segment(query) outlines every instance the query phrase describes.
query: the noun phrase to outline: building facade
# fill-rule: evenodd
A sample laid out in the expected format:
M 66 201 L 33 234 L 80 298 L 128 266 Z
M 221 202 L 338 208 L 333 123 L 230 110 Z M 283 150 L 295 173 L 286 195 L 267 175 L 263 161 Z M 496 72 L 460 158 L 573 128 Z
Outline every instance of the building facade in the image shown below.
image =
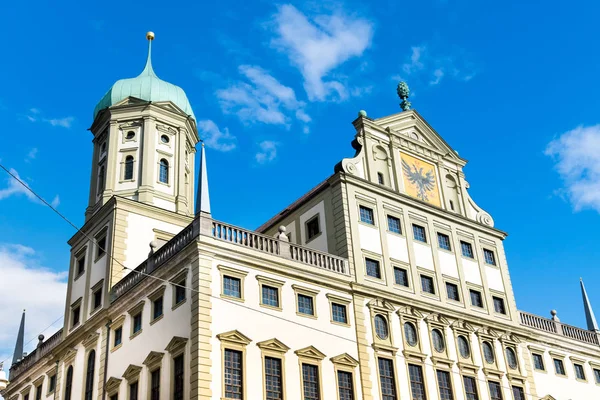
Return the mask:
M 373 120 L 362 110 L 355 121 L 354 156 L 340 161 L 333 174 L 254 232 L 212 219 L 206 158 L 203 146 L 197 185 L 193 165 L 199 136 L 190 104 L 182 89 L 159 79 L 153 71 L 149 54 L 145 69 L 138 77 L 118 81 L 101 100 L 94 111 L 92 175 L 85 225 L 70 239 L 71 257 L 63 329 L 46 340 L 42 335 L 35 351 L 23 356 L 22 335 L 3 395 L 6 400 L 202 399 L 377 400 L 600 399 L 600 333 L 582 283 L 588 330 L 561 324 L 554 312 L 551 320 L 518 310 L 503 247 L 505 233 L 495 228 L 493 218 L 470 198 L 463 168 L 466 163 L 416 111 L 409 110 L 405 94 L 402 112 Z

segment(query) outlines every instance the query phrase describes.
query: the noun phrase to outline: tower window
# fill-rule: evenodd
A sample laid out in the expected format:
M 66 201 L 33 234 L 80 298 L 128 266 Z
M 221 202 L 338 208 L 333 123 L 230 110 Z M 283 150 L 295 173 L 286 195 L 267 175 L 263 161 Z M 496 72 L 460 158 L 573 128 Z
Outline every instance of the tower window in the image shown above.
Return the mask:
M 125 138 L 128 140 L 132 140 L 135 136 L 135 132 L 133 131 L 128 131 L 126 134 Z
M 384 185 L 385 183 L 384 179 L 384 175 L 380 172 L 378 172 L 377 175 L 378 179 L 378 183 L 381 185 Z
M 160 139 L 162 143 L 168 144 L 170 142 L 170 138 L 166 135 L 162 134 L 164 135 L 161 135 Z
M 98 195 L 101 195 L 105 188 L 105 166 L 103 165 L 99 167 L 98 182 Z
M 101 154 L 104 154 L 106 151 L 107 147 L 107 143 L 105 142 L 103 142 L 101 146 Z
M 169 182 L 169 175 L 168 177 L 169 171 L 169 164 L 167 160 L 166 159 L 162 159 L 160 160 L 159 181 L 166 184 L 170 183 Z
M 134 165 L 134 157 L 130 155 L 125 158 L 124 179 L 125 180 L 131 180 L 133 179 Z
M 321 233 L 320 228 L 319 217 L 319 213 L 312 218 L 306 222 L 306 229 L 307 241 L 309 241 Z

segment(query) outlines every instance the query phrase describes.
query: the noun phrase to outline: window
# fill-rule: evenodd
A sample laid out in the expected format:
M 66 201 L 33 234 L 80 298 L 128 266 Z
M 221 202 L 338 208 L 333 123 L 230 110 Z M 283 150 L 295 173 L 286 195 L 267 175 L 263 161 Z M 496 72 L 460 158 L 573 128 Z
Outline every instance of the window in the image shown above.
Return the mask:
M 140 310 L 140 312 L 134 315 L 133 318 L 133 334 L 135 334 L 140 331 L 142 330 L 142 313 Z
M 119 346 L 122 342 L 122 333 L 123 329 L 122 326 L 114 330 L 114 338 L 113 347 Z
M 228 276 L 223 276 L 223 294 L 230 297 L 241 298 L 241 280 L 242 279 Z
M 84 273 L 85 269 L 85 263 L 86 259 L 85 254 L 85 249 L 84 251 L 81 255 L 77 260 L 76 262 L 77 266 L 77 272 L 76 276 L 78 276 Z
M 29 400 L 29 393 L 28 393 L 24 395 L 23 400 Z
M 134 165 L 134 160 L 133 156 L 130 155 L 125 158 L 124 171 L 124 180 L 131 180 L 133 179 Z
M 71 400 L 72 385 L 73 377 L 73 366 L 69 366 L 67 370 L 66 376 L 65 387 L 65 395 L 64 400 Z
M 489 381 L 488 384 L 489 389 L 490 393 L 490 399 L 493 400 L 503 400 L 502 391 L 501 386 L 499 382 Z
M 395 283 L 402 286 L 407 287 L 409 287 L 408 273 L 406 269 L 397 267 L 394 267 L 394 273 Z
M 476 290 L 470 289 L 470 293 L 471 303 L 473 306 L 483 308 L 483 301 L 482 297 L 481 292 L 480 292 Z
M 380 185 L 384 185 L 384 175 L 380 172 L 377 173 L 378 178 L 378 182 Z
M 139 388 L 138 381 L 134 382 L 129 385 L 129 400 L 138 400 L 138 394 Z
M 404 325 L 404 330 L 406 342 L 411 346 L 415 346 L 418 342 L 416 329 L 414 325 L 410 322 L 406 322 Z
M 102 236 L 96 238 L 96 259 L 98 259 L 103 256 L 106 252 L 106 234 L 102 234 Z
M 184 278 L 176 284 L 175 289 L 175 300 L 174 302 L 176 306 L 186 300 L 186 291 L 185 287 L 186 283 L 186 279 Z
M 438 384 L 440 396 L 440 400 L 454 400 L 450 376 L 450 372 L 440 370 L 436 370 L 437 374 Z
M 460 242 L 461 246 L 461 251 L 463 256 L 469 258 L 474 258 L 474 256 L 472 246 L 471 244 L 467 242 L 462 241 Z
M 166 135 L 161 135 L 160 139 L 162 143 L 167 144 L 170 142 L 170 138 Z
M 130 140 L 134 138 L 135 136 L 135 132 L 133 131 L 128 131 L 126 134 L 125 138 L 128 140 Z
M 422 367 L 417 365 L 409 364 L 409 368 L 410 386 L 413 400 L 427 400 L 425 389 Z
M 265 378 L 266 400 L 278 400 L 283 399 L 282 365 L 282 360 L 278 358 L 270 357 L 266 356 L 264 360 L 265 364 Z
M 56 385 L 56 375 L 52 375 L 50 378 L 49 384 L 49 388 L 48 392 L 51 393 L 55 391 Z
M 365 223 L 369 224 L 374 225 L 374 217 L 373 210 L 370 208 L 365 207 L 360 205 L 359 209 L 360 213 L 360 220 Z
M 347 309 L 345 305 L 340 304 L 336 303 L 332 303 L 331 305 L 332 313 L 332 317 L 333 321 L 345 324 L 349 323 L 348 322 L 347 313 Z
M 458 286 L 454 283 L 446 282 L 446 286 L 448 299 L 456 301 L 460 301 L 459 292 Z
M 510 369 L 517 369 L 518 365 L 516 353 L 513 348 L 509 347 L 508 346 L 505 350 L 506 357 L 507 361 L 507 363 Z
M 553 359 L 554 363 L 555 371 L 557 375 L 560 375 L 565 376 L 566 374 L 563 361 L 560 359 Z
M 381 392 L 382 394 L 382 400 L 397 400 L 396 390 L 395 375 L 393 361 L 389 359 L 383 358 L 378 358 L 379 371 Z
M 451 251 L 450 237 L 448 235 L 441 233 L 437 233 L 438 240 L 438 244 L 439 248 L 446 250 Z
M 426 243 L 427 241 L 426 232 L 424 227 L 422 226 L 416 225 L 414 224 L 412 225 L 413 229 L 413 236 L 416 241 L 418 241 Z
M 99 308 L 102 304 L 102 286 L 101 286 L 93 292 L 93 310 L 95 310 Z
M 538 370 L 544 371 L 545 369 L 542 355 L 533 353 L 532 355 L 534 366 L 535 369 Z
M 72 313 L 72 327 L 73 327 L 77 326 L 80 322 L 80 307 L 79 305 L 75 307 L 74 306 Z
M 112 400 L 118 400 L 118 394 L 118 393 L 111 396 L 110 397 L 109 399 Z
M 174 364 L 173 375 L 174 373 L 173 394 L 173 400 L 184 400 L 184 358 L 183 353 L 173 359 Z
M 395 233 L 400 234 L 402 233 L 400 219 L 396 217 L 388 215 L 387 218 L 388 225 L 388 229 L 389 231 Z
M 274 307 L 279 307 L 279 290 L 278 288 L 266 285 L 262 285 L 262 304 Z
M 470 356 L 470 347 L 468 339 L 464 336 L 459 334 L 458 339 L 458 343 L 459 353 L 462 358 L 469 358 Z
M 153 301 L 153 320 L 155 320 L 163 315 L 163 296 L 160 296 Z
M 151 372 L 151 379 L 150 396 L 150 400 L 159 400 L 160 398 L 160 372 L 161 372 L 160 368 L 159 368 Z
M 243 397 L 242 352 L 235 350 L 225 349 L 224 354 L 225 359 L 224 362 L 224 366 L 225 398 L 242 399 Z
M 495 361 L 494 351 L 492 346 L 489 342 L 485 341 L 482 345 L 485 362 L 489 364 L 493 364 Z
M 433 344 L 433 348 L 439 353 L 442 353 L 445 349 L 445 343 L 443 335 L 441 331 L 437 329 L 433 329 L 431 333 L 432 340 Z
M 521 387 L 516 386 L 512 386 L 513 398 L 515 400 L 526 400 L 525 394 L 524 393 L 524 389 Z
M 353 373 L 346 371 L 337 371 L 338 382 L 339 400 L 354 400 L 353 377 Z
M 598 369 L 594 368 L 593 370 L 595 381 L 596 384 L 600 384 L 600 369 Z
M 93 396 L 94 377 L 95 359 L 95 352 L 93 349 L 89 354 L 88 358 L 87 367 L 85 386 L 85 390 L 84 399 L 87 400 L 92 400 Z
M 484 249 L 483 250 L 485 263 L 488 264 L 492 265 L 496 265 L 495 255 L 493 251 L 492 250 Z
M 379 261 L 368 258 L 365 259 L 366 267 L 366 271 L 368 276 L 374 277 L 380 279 L 381 279 L 381 273 Z
M 98 182 L 98 195 L 101 195 L 105 188 L 105 166 L 103 165 L 99 167 Z
M 169 164 L 167 160 L 166 159 L 162 159 L 160 160 L 159 173 L 159 181 L 162 183 L 168 184 L 169 182 Z
M 502 314 L 506 314 L 505 304 L 504 303 L 504 299 L 494 296 L 493 297 L 494 308 L 495 312 Z
M 320 229 L 319 220 L 319 214 L 316 215 L 306 222 L 306 228 L 307 242 L 321 233 Z
M 476 379 L 472 377 L 464 376 L 463 379 L 465 390 L 466 396 L 466 400 L 479 400 Z
M 421 281 L 422 291 L 427 293 L 434 294 L 435 294 L 435 290 L 433 278 L 429 276 L 423 275 L 421 275 Z
M 42 384 L 40 384 L 40 385 L 36 387 L 35 399 L 38 400 L 42 400 Z
M 389 331 L 387 322 L 386 318 L 379 314 L 377 314 L 374 318 L 375 331 L 378 338 L 382 340 L 386 340 L 387 339 L 389 335 Z
M 297 296 L 298 306 L 298 312 L 302 314 L 309 315 L 314 315 L 314 308 L 313 297 L 299 293 Z
M 318 366 L 310 364 L 306 364 L 302 363 L 303 392 L 304 394 L 303 400 L 320 400 L 320 383 L 319 381 Z
M 583 365 L 575 363 L 572 365 L 574 366 L 576 378 L 579 380 L 586 380 L 585 374 L 584 370 Z
M 107 145 L 106 141 L 101 144 L 101 154 L 105 153 L 107 149 Z

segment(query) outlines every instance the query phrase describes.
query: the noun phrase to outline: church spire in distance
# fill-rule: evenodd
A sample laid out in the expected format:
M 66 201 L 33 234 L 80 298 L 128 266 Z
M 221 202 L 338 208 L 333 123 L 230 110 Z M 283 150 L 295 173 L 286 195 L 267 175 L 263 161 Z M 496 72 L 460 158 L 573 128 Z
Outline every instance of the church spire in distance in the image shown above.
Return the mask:
M 24 346 L 24 336 L 25 314 L 25 309 L 23 312 L 18 333 L 14 351 L 12 365 L 16 364 L 19 361 L 23 358 Z
M 586 319 L 587 325 L 588 330 L 598 332 L 600 332 L 593 310 L 586 291 L 582 278 L 580 278 L 580 283 L 583 300 Z
M 205 151 L 205 146 L 203 142 L 201 148 L 201 152 L 200 169 L 198 179 L 196 202 L 195 213 L 197 217 L 200 214 L 211 215 L 208 181 L 207 176 L 206 156 Z

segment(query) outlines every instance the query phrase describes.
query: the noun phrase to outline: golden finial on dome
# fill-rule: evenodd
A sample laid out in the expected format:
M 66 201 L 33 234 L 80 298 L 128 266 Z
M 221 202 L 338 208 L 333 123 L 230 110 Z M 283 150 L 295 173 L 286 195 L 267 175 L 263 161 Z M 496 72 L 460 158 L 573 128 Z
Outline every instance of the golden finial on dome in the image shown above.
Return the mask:
M 154 32 L 150 31 L 149 30 L 146 34 L 146 38 L 151 41 L 154 40 L 155 36 Z

